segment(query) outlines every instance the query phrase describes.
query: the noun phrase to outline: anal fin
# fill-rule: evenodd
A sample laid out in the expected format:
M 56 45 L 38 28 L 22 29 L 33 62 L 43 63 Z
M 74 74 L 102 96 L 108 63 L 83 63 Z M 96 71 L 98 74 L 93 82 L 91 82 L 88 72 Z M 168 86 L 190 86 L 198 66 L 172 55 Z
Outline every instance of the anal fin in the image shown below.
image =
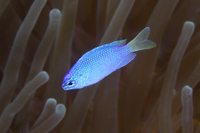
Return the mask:
M 131 53 L 125 56 L 123 61 L 121 62 L 117 68 L 117 69 L 121 69 L 119 68 L 123 67 L 129 63 L 135 58 L 136 54 L 135 53 Z

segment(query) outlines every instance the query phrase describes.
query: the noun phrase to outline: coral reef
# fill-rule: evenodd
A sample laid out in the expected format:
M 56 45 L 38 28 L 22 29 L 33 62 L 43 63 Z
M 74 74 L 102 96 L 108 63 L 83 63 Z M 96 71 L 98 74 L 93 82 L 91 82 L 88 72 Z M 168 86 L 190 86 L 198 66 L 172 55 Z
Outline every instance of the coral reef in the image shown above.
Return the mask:
M 199 61 L 200 57 L 200 50 L 199 9 L 200 1 L 196 0 L 187 0 L 183 1 L 175 0 L 155 0 L 151 1 L 145 0 L 141 1 L 129 0 L 89 0 L 85 1 L 73 0 L 0 0 L 0 54 L 0 131 L 3 133 L 7 132 L 12 133 L 24 132 L 37 133 L 43 133 L 47 132 L 54 133 L 118 133 L 200 133 L 200 114 L 199 97 L 200 65 Z M 128 65 L 110 75 L 97 84 L 78 90 L 64 91 L 61 86 L 64 75 L 83 53 L 99 45 L 111 42 L 120 39 L 124 39 L 131 40 L 146 26 L 150 27 L 151 31 L 149 39 L 157 43 L 157 48 L 149 50 L 138 52 L 136 58 Z

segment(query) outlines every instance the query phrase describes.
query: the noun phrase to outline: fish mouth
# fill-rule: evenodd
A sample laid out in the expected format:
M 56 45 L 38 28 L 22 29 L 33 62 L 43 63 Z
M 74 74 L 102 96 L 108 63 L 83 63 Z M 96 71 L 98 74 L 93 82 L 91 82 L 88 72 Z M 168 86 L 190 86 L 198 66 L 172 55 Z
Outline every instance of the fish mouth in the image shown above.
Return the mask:
M 68 88 L 67 86 L 64 82 L 62 85 L 62 88 L 65 90 L 70 90 L 69 86 Z

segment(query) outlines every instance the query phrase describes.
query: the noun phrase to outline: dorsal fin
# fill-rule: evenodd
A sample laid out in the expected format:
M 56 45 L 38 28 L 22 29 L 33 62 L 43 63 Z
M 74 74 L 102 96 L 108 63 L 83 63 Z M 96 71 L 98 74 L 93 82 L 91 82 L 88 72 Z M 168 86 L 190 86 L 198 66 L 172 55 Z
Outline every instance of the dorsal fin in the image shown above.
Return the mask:
M 106 46 L 110 47 L 111 45 L 111 47 L 116 46 L 120 46 L 118 47 L 125 45 L 126 41 L 126 39 L 122 40 L 115 41 L 111 43 L 103 45 L 101 46 Z
M 105 49 L 106 47 L 106 49 L 114 47 L 120 47 L 124 45 L 125 45 L 126 41 L 126 39 L 122 40 L 115 41 L 111 43 L 102 45 L 95 48 L 89 51 L 84 54 L 84 58 L 88 58 L 86 57 L 90 58 L 90 54 L 88 53 L 91 53 L 93 50 L 94 53 L 98 53 L 100 51 Z M 80 60 L 82 57 L 79 59 Z
M 124 45 L 125 45 L 126 41 L 126 39 L 122 40 L 115 41 L 107 44 L 106 44 L 99 46 L 93 49 L 92 50 L 92 51 L 103 48 L 108 47 L 106 48 L 113 47 L 120 47 Z

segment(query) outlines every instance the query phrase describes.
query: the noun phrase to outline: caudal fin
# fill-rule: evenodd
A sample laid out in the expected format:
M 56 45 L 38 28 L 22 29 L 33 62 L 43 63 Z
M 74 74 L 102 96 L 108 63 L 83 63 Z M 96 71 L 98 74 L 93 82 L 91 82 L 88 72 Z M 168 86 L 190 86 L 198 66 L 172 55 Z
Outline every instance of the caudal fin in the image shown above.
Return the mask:
M 150 29 L 151 28 L 147 27 L 145 28 L 131 41 L 126 45 L 128 45 L 127 48 L 132 52 L 138 51 L 141 50 L 150 49 L 156 46 L 156 43 L 153 42 L 149 40 L 147 40 L 150 33 Z

